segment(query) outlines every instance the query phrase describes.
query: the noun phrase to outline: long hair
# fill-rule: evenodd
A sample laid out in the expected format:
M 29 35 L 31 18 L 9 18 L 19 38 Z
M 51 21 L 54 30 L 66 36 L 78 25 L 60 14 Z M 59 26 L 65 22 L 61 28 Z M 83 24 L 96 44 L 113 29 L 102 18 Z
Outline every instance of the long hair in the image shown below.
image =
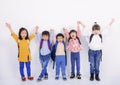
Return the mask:
M 26 28 L 23 27 L 19 29 L 19 39 L 22 40 L 23 39 L 21 35 L 22 30 L 23 31 L 26 31 L 27 35 L 25 38 L 26 40 L 29 39 L 28 35 L 29 37 L 28 30 Z

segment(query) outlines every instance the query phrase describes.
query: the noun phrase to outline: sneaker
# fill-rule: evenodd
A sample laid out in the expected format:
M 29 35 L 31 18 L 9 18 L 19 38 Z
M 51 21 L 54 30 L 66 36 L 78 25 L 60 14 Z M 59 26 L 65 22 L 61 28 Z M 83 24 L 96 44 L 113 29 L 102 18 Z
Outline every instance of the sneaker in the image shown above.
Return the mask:
M 22 81 L 26 81 L 26 78 L 24 77 L 21 78 Z
M 66 81 L 68 79 L 65 77 L 63 77 L 63 80 Z
M 75 74 L 71 74 L 70 79 L 71 79 L 75 78 Z
M 59 76 L 57 76 L 56 75 L 55 80 L 59 80 Z
M 81 74 L 77 74 L 76 78 L 77 76 L 77 79 L 81 79 Z
M 96 80 L 99 81 L 100 81 L 99 74 L 96 74 L 95 77 Z
M 92 73 L 91 72 L 90 81 L 93 81 L 94 79 L 94 74 Z
M 37 81 L 41 81 L 43 79 L 40 77 L 38 77 Z
M 44 79 L 47 80 L 48 79 L 48 75 L 45 75 Z

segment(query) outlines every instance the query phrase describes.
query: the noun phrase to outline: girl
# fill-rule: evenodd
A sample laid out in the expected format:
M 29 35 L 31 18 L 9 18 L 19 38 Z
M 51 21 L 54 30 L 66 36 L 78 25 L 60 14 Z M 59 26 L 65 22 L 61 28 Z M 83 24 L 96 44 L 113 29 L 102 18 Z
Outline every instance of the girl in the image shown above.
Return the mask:
M 66 37 L 68 41 L 68 45 L 67 48 L 70 52 L 71 50 L 71 74 L 70 78 L 72 79 L 75 78 L 75 64 L 76 62 L 77 76 L 76 74 L 77 79 L 81 79 L 80 70 L 80 53 L 79 53 L 82 49 L 81 43 L 79 37 L 80 39 L 80 31 L 81 33 L 80 28 L 80 23 L 84 28 L 84 24 L 83 26 L 78 20 L 77 25 L 77 29 L 78 27 L 77 31 L 75 30 L 71 30 L 68 34 L 68 32 L 65 28 L 63 29 Z
M 12 38 L 13 37 L 17 44 L 18 48 L 18 55 L 19 67 L 21 78 L 22 81 L 26 81 L 26 78 L 24 74 L 24 63 L 26 66 L 27 72 L 28 80 L 33 80 L 33 77 L 31 75 L 31 66 L 30 68 L 31 62 L 31 58 L 29 46 L 29 42 L 35 37 L 35 34 L 38 28 L 36 25 L 35 32 L 30 36 L 28 36 L 28 32 L 26 28 L 23 28 L 23 27 L 19 29 L 18 37 L 17 34 L 14 33 L 12 29 L 10 24 L 6 23 L 6 27 L 10 30 L 11 34 Z

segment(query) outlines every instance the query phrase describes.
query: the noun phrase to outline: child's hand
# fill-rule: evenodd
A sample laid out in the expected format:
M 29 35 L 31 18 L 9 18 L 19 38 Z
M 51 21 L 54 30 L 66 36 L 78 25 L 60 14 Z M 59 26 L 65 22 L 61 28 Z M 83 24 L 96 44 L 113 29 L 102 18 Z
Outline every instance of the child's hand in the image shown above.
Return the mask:
M 11 25 L 9 23 L 5 23 L 6 27 L 10 29 L 11 29 Z
M 53 30 L 55 29 L 50 29 L 51 32 L 55 31 Z
M 115 21 L 115 19 L 113 17 L 111 21 L 109 24 L 110 27 Z
M 35 34 L 39 33 L 38 32 L 39 27 L 37 25 L 35 28 Z
M 81 21 L 77 21 L 77 25 L 80 26 L 78 25 L 82 25 L 83 28 L 85 28 L 85 26 Z
M 63 31 L 67 30 L 65 29 L 67 28 L 63 27 Z

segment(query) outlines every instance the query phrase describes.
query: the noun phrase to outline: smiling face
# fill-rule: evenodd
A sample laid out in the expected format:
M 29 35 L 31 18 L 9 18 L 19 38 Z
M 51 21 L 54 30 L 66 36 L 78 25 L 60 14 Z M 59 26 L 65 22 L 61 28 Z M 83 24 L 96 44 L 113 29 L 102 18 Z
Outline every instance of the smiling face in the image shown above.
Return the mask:
M 75 39 L 77 36 L 77 32 L 75 31 L 71 31 L 70 33 L 70 37 L 73 39 Z
M 21 31 L 21 35 L 20 33 L 22 39 L 25 39 L 27 35 L 27 34 L 26 30 Z
M 25 39 L 29 39 L 28 34 L 28 32 L 26 28 L 21 28 L 19 31 L 19 38 L 20 40 Z

